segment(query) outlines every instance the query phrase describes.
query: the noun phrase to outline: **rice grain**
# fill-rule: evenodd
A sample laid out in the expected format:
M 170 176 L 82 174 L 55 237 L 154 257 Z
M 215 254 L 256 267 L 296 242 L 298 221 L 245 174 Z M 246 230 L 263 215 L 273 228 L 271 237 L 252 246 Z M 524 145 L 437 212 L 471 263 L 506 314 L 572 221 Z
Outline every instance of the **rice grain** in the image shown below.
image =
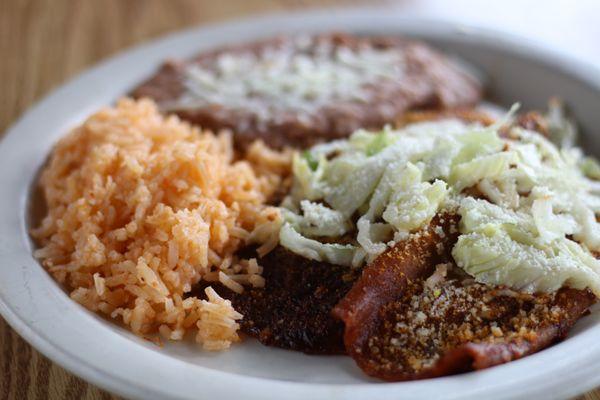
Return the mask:
M 49 212 L 32 234 L 41 247 L 33 253 L 56 279 L 68 287 L 72 298 L 91 310 L 119 319 L 135 333 L 141 335 L 160 333 L 166 339 L 181 340 L 189 329 L 197 330 L 196 339 L 208 350 L 222 349 L 239 340 L 236 321 L 241 318 L 228 301 L 221 298 L 210 288 L 206 289 L 207 300 L 186 296 L 193 286 L 205 277 L 219 281 L 236 291 L 244 289 L 228 275 L 249 273 L 248 284 L 260 284 L 258 264 L 235 258 L 235 251 L 251 242 L 270 247 L 280 224 L 278 210 L 265 204 L 280 187 L 289 171 L 289 154 L 276 152 L 259 143 L 252 147 L 249 160 L 235 160 L 231 136 L 225 133 L 217 135 L 195 128 L 173 116 L 162 116 L 152 101 L 123 99 L 116 106 L 99 111 L 57 143 L 40 180 Z

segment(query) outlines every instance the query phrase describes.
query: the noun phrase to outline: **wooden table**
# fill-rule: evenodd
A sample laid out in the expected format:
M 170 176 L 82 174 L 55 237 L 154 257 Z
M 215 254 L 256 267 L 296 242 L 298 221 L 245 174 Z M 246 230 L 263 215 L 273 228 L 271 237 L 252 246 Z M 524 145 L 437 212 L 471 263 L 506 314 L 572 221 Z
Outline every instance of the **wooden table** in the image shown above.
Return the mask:
M 236 1 L 192 0 L 167 1 L 163 0 L 36 0 L 32 1 L 0 0 L 0 132 L 4 132 L 9 125 L 34 102 L 67 79 L 100 60 L 120 50 L 150 38 L 186 27 L 253 13 L 298 9 L 318 5 L 339 5 L 353 3 L 348 1 L 298 0 L 240 0 Z M 50 361 L 27 344 L 0 317 L 0 399 L 112 399 L 116 397 L 81 380 Z M 600 399 L 600 390 L 584 395 L 581 399 Z

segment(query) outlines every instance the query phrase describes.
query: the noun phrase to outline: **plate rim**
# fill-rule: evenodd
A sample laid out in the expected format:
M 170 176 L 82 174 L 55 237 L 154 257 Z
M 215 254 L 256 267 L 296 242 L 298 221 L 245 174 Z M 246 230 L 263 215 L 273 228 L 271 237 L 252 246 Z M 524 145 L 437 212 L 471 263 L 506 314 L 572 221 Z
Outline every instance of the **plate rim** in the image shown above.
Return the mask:
M 122 51 L 106 60 L 99 63 L 63 84 L 32 106 L 8 129 L 0 142 L 0 155 L 8 151 L 19 133 L 47 109 L 60 102 L 67 94 L 88 81 L 128 60 L 145 53 L 168 47 L 169 43 L 180 41 L 192 37 L 213 36 L 220 31 L 253 30 L 253 26 L 297 24 L 301 21 L 324 21 L 334 12 L 338 21 L 353 21 L 370 18 L 374 21 L 392 19 L 416 26 L 436 25 L 432 30 L 438 33 L 463 31 L 477 42 L 510 51 L 532 60 L 536 60 L 552 66 L 556 70 L 576 78 L 600 91 L 600 72 L 596 67 L 581 60 L 561 53 L 534 41 L 504 32 L 435 18 L 412 17 L 405 13 L 397 13 L 386 8 L 366 8 L 340 9 L 335 8 L 294 12 L 272 13 L 210 24 L 179 31 Z M 220 387 L 216 384 L 230 378 L 233 374 L 199 367 L 210 391 L 207 395 L 247 395 L 250 388 L 259 389 L 261 395 L 269 396 L 264 391 L 265 383 L 277 395 L 279 390 L 294 389 L 294 397 L 327 398 L 333 395 L 339 398 L 359 398 L 367 394 L 384 398 L 392 393 L 409 395 L 422 393 L 416 388 L 426 382 L 433 387 L 452 381 L 472 382 L 475 375 L 488 377 L 500 370 L 513 370 L 511 364 L 476 373 L 418 382 L 383 384 L 322 384 L 291 382 L 244 376 L 235 374 L 235 379 L 245 386 L 245 390 L 229 386 Z M 88 354 L 76 356 L 31 327 L 19 312 L 19 308 L 13 298 L 6 298 L 6 292 L 0 290 L 0 313 L 19 334 L 35 348 L 53 361 L 85 380 L 112 392 L 133 398 L 145 398 L 159 396 L 166 398 L 188 398 L 197 397 L 199 393 L 165 391 L 133 381 L 130 377 L 119 377 L 104 368 L 96 367 Z M 600 353 L 600 345 L 591 346 L 588 355 L 580 357 L 578 373 L 565 373 L 544 387 L 520 388 L 519 395 L 524 396 L 545 393 L 552 389 L 551 397 L 575 395 L 600 383 L 600 375 L 594 367 L 594 360 Z M 9 199 L 20 206 L 18 216 L 10 215 L 5 207 L 0 207 L 0 218 L 7 217 L 13 222 L 17 216 L 18 222 L 9 226 L 18 230 L 12 232 L 23 243 L 28 242 L 25 214 L 27 195 L 19 191 L 18 197 Z M 464 398 L 479 397 L 484 394 L 500 398 L 508 397 L 506 393 L 488 393 L 505 385 L 497 385 L 480 388 L 463 397 L 461 393 L 442 393 L 439 398 Z M 0 183 L 14 178 L 14 172 L 0 168 Z M 0 244 L 0 257 L 18 257 Z M 575 376 L 578 380 L 576 384 L 559 388 Z M 34 262 L 30 253 L 20 254 L 21 258 L 27 256 Z M 530 379 L 545 380 L 540 376 L 534 376 Z M 151 65 L 147 72 L 152 71 L 157 65 Z M 188 365 L 180 360 L 173 360 L 177 363 Z M 0 279 L 5 275 L 0 268 Z

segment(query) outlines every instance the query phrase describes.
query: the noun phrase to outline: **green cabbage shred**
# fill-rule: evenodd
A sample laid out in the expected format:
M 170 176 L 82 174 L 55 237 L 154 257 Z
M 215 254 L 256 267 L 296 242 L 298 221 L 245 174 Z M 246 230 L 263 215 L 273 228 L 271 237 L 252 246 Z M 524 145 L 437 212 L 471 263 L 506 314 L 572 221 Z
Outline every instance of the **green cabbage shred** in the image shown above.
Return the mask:
M 505 118 L 488 127 L 451 119 L 412 124 L 400 129 L 385 128 L 377 133 L 359 129 L 349 139 L 316 146 L 294 156 L 292 169 L 294 182 L 290 196 L 282 204 L 285 220 L 280 232 L 280 245 L 307 258 L 352 267 L 368 263 L 398 241 L 426 226 L 436 214 L 445 209 L 460 213 L 460 236 L 451 253 L 458 265 L 478 281 L 492 285 L 503 285 L 531 292 L 556 290 L 561 287 L 588 288 L 600 295 L 600 263 L 592 254 L 600 250 L 600 225 L 597 221 L 600 205 L 600 164 L 571 145 L 573 125 L 556 109 L 551 112 L 553 134 L 562 132 L 561 141 L 570 145 L 561 149 L 541 135 L 518 127 L 505 128 L 517 108 L 513 108 Z

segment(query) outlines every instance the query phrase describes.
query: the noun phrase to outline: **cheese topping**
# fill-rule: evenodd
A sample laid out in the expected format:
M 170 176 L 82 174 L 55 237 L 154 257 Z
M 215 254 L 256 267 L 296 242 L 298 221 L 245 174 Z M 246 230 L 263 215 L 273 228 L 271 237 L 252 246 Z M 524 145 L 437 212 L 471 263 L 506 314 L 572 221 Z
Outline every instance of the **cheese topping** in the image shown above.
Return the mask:
M 263 48 L 258 53 L 247 50 L 237 53 L 225 53 L 204 64 L 191 64 L 186 67 L 185 93 L 175 102 L 165 107 L 176 109 L 194 108 L 215 105 L 252 112 L 260 119 L 267 119 L 283 112 L 295 112 L 310 114 L 333 101 L 349 101 L 368 102 L 374 93 L 368 87 L 383 82 L 397 82 L 404 72 L 404 56 L 400 49 L 380 49 L 365 45 L 357 49 L 335 45 L 330 41 L 317 41 L 309 37 L 299 37 L 282 45 Z

